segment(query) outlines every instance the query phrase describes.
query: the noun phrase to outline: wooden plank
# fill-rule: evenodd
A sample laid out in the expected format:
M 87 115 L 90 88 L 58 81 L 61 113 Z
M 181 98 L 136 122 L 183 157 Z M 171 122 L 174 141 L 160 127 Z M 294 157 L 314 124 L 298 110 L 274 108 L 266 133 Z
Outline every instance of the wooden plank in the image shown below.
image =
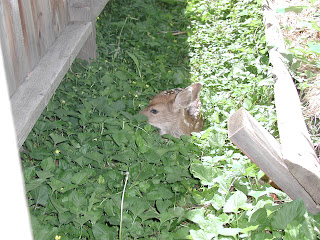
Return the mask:
M 94 18 L 97 18 L 100 14 L 106 5 L 109 1 L 110 0 L 92 0 L 93 14 Z
M 78 57 L 87 61 L 90 62 L 90 59 L 95 59 L 97 55 L 96 51 L 97 49 L 96 41 L 96 37 L 95 18 L 93 14 L 93 10 L 91 0 L 68 0 L 69 14 L 69 20 L 72 21 L 81 21 L 92 22 L 92 32 L 88 39 L 79 53 Z
M 312 198 L 292 175 L 283 161 L 281 157 L 281 149 L 280 145 L 267 130 L 262 127 L 244 108 L 241 108 L 231 116 L 228 121 L 228 125 L 229 137 L 236 146 L 237 146 L 264 172 L 285 192 L 293 199 L 303 199 L 308 210 L 313 213 L 316 213 L 320 211 L 320 207 L 315 202 Z
M 4 34 L 7 33 L 7 26 L 5 20 L 5 16 L 4 5 L 2 1 L 0 1 L 0 41 L 3 51 L 2 51 L 4 59 L 7 59 L 7 61 L 4 61 L 5 70 L 6 76 L 6 78 L 8 82 L 8 87 L 10 95 L 14 92 L 16 88 L 15 75 L 13 61 L 12 63 L 11 58 L 10 43 L 9 34 Z
M 266 39 L 273 39 L 273 47 L 269 52 L 270 61 L 273 66 L 273 75 L 276 82 L 274 87 L 275 91 L 275 100 L 277 112 L 278 126 L 281 141 L 282 153 L 283 158 L 289 170 L 310 195 L 316 203 L 320 205 L 320 164 L 316 154 L 302 114 L 301 105 L 297 90 L 279 51 L 285 51 L 279 24 L 278 23 L 274 16 L 273 6 L 271 4 L 264 8 L 264 19 L 266 26 Z
M 2 222 L 1 223 L 1 234 L 2 238 L 17 239 L 32 240 L 33 238 L 31 228 L 29 213 L 24 186 L 24 181 L 21 163 L 16 145 L 16 140 L 12 116 L 11 113 L 7 82 L 5 76 L 5 71 L 3 63 L 2 51 L 0 47 L 0 91 L 1 113 L 2 117 L 0 120 L 0 130 L 1 134 L 0 141 L 0 147 L 2 156 L 5 156 L 6 161 L 2 161 L 2 166 L 0 169 L 0 183 L 2 195 L 0 202 L 0 209 Z
M 45 55 L 40 61 L 29 77 L 27 78 L 16 92 L 11 98 L 13 114 L 19 147 L 21 146 L 45 107 L 70 66 L 86 40 L 91 33 L 92 28 L 91 23 L 79 22 L 68 25 Z
M 316 156 L 312 142 L 303 118 L 300 101 L 294 84 L 290 75 L 281 59 L 281 55 L 277 52 L 273 51 L 269 54 L 273 69 L 273 73 L 277 80 L 274 87 L 275 95 L 275 100 L 277 112 L 278 126 L 281 142 L 283 158 L 290 171 L 294 176 L 312 197 L 317 204 L 320 204 L 320 165 Z
M 32 10 L 31 5 L 29 0 L 18 0 L 20 13 L 21 22 L 23 35 L 24 44 L 24 48 L 25 48 L 28 67 L 28 72 L 29 72 L 34 68 L 38 61 L 39 61 L 40 57 L 37 46 L 37 39 L 35 33 L 35 28 L 33 22 Z M 23 80 L 25 77 L 24 75 Z
M 278 51 L 282 52 L 286 52 L 286 49 L 283 36 L 277 19 L 274 13 L 275 5 L 274 1 L 266 0 L 264 0 L 262 4 L 264 21 L 267 45 L 271 48 L 277 49 Z
M 55 36 L 57 38 L 66 26 L 68 23 L 68 9 L 67 0 L 57 0 L 53 1 L 50 1 L 49 5 L 50 9 L 50 14 L 52 19 L 51 26 L 51 30 Z
M 48 8 L 49 0 L 31 0 L 32 11 L 33 15 L 33 22 L 36 32 L 36 37 L 39 55 L 40 59 L 47 51 L 54 41 L 56 39 L 50 30 L 50 19 L 49 12 Z
M 24 77 L 27 73 L 28 66 L 24 47 L 23 39 L 23 35 L 20 18 L 18 0 L 2 0 L 1 5 L 3 22 L 1 24 L 1 40 L 4 51 L 4 55 L 6 58 L 6 65 L 8 85 L 9 87 L 10 95 L 12 95 L 17 88 L 21 83 Z
M 26 63 L 28 67 L 27 72 L 30 72 L 36 65 L 40 59 L 46 52 L 68 23 L 68 18 L 67 5 L 66 0 L 45 1 L 29 0 L 18 0 L 20 13 L 23 36 L 24 46 L 25 52 L 26 50 L 27 59 Z M 25 75 L 21 78 L 23 79 L 27 76 Z
M 56 19 L 52 11 L 51 4 L 51 0 L 30 0 L 31 4 L 33 19 L 33 23 L 36 31 L 36 35 L 38 50 L 40 54 L 40 58 L 45 54 L 54 42 L 60 33 L 58 27 L 54 27 L 53 20 Z

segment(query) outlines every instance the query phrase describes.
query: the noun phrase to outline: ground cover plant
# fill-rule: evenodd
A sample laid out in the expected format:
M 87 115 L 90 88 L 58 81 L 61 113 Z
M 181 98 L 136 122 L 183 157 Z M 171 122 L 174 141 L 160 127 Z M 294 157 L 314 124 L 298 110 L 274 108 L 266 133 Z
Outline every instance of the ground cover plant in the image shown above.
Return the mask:
M 74 63 L 25 142 L 22 157 L 28 198 L 35 239 L 283 239 L 316 239 L 319 226 L 319 216 L 310 215 L 301 201 L 290 201 L 284 193 L 269 186 L 258 184 L 263 173 L 227 139 L 227 118 L 242 105 L 277 138 L 277 132 L 273 96 L 272 83 L 269 79 L 269 66 L 259 5 L 255 1 L 163 0 L 114 0 L 100 15 L 97 24 L 97 37 L 99 57 L 88 66 L 79 59 Z M 177 139 L 168 135 L 163 139 L 139 112 L 148 103 L 148 99 L 160 91 L 176 87 L 185 87 L 195 81 L 203 83 L 202 98 L 206 125 L 203 132 Z

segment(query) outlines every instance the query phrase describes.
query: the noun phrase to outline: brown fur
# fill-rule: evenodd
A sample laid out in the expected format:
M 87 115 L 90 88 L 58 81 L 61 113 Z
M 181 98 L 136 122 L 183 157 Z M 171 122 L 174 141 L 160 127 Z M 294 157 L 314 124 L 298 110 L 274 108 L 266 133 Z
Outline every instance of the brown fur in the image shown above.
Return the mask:
M 158 128 L 161 135 L 165 134 L 169 134 L 173 136 L 178 138 L 182 135 L 189 135 L 193 132 L 200 132 L 203 126 L 204 120 L 200 112 L 201 104 L 199 97 L 199 93 L 202 87 L 201 83 L 196 83 L 184 89 L 178 88 L 161 92 L 154 97 L 151 101 L 147 108 L 146 108 L 140 112 L 148 117 L 148 122 L 152 125 Z

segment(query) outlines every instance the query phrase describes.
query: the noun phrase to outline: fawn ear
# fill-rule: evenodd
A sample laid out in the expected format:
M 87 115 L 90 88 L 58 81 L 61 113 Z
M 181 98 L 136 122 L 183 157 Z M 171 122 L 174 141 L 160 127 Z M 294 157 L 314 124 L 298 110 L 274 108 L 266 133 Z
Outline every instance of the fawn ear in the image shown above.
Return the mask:
M 187 87 L 186 90 L 192 91 L 190 92 L 192 93 L 191 100 L 192 102 L 196 100 L 199 96 L 200 91 L 202 87 L 202 84 L 200 83 L 196 83 L 194 84 L 193 84 Z
M 189 90 L 185 89 L 178 93 L 174 101 L 173 106 L 174 109 L 180 109 L 187 108 L 190 104 L 192 100 L 192 92 Z
M 200 83 L 195 83 L 186 88 L 177 94 L 177 95 L 173 104 L 173 108 L 176 109 L 181 109 L 189 107 L 191 103 L 197 99 L 202 86 Z

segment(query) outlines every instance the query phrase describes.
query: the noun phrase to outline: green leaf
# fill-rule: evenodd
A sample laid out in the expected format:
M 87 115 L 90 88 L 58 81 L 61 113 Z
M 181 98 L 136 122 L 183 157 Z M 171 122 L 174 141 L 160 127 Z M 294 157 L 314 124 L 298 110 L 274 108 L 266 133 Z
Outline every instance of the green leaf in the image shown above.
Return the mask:
M 234 236 L 234 237 L 238 235 L 241 231 L 242 233 L 242 229 L 238 228 L 220 228 L 222 229 L 218 229 L 220 230 L 218 231 L 220 235 L 229 236 Z
M 143 123 L 147 121 L 148 119 L 148 117 L 142 114 L 138 113 L 139 114 L 134 115 L 135 120 L 139 123 Z
M 125 107 L 124 101 L 120 100 L 117 101 L 113 103 L 112 103 L 110 107 L 118 112 L 122 111 L 126 108 Z
M 54 199 L 51 195 L 50 197 L 50 200 L 52 204 L 58 212 L 59 213 L 63 213 L 67 211 L 68 211 L 68 209 L 62 206 L 60 205 L 62 204 L 60 204 L 58 199 Z M 71 214 L 70 212 L 69 214 Z
M 239 191 L 237 191 L 227 200 L 225 205 L 224 208 L 224 212 L 228 212 L 228 213 L 232 212 L 237 213 L 237 212 L 240 208 L 244 208 L 246 205 L 247 197 L 243 192 Z
M 132 59 L 136 65 L 137 68 L 141 67 L 140 66 L 139 62 L 136 56 L 133 54 L 129 52 L 126 53 L 132 58 Z
M 41 179 L 46 179 L 51 177 L 55 175 L 54 174 L 50 172 L 46 171 L 36 171 L 36 173 L 40 180 Z
M 291 12 L 290 11 L 297 13 L 300 13 L 305 9 L 309 8 L 309 6 L 289 6 L 291 7 L 281 8 L 283 9 L 279 9 L 275 10 L 279 13 Z
M 103 77 L 102 76 L 101 81 L 105 84 L 103 85 L 107 86 L 113 83 L 114 80 L 111 74 L 107 71 Z
M 83 156 L 81 156 L 72 160 L 75 162 L 81 167 L 86 166 L 84 165 L 89 164 L 90 160 L 87 158 Z
M 153 191 L 148 192 L 146 195 L 147 199 L 152 200 L 165 199 L 169 199 L 173 197 L 174 195 L 172 191 L 167 187 L 163 186 L 160 186 L 160 187 Z
M 48 206 L 47 205 L 49 197 L 49 189 L 47 185 L 42 185 L 38 187 L 31 191 L 31 195 L 32 195 L 36 205 Z
M 172 183 L 174 183 L 182 180 L 186 177 L 190 177 L 189 171 L 181 166 L 170 166 L 166 167 L 165 166 L 164 170 L 167 176 L 166 177 L 167 182 Z
M 115 142 L 118 146 L 124 145 L 128 143 L 128 137 L 126 132 L 124 131 L 119 131 L 116 133 L 112 134 L 112 137 Z
M 67 140 L 68 139 L 64 137 L 55 133 L 51 133 L 49 136 L 51 137 L 54 142 L 55 146 L 56 145 Z
M 36 188 L 42 184 L 42 183 L 46 181 L 45 179 L 35 179 L 33 180 L 32 180 L 28 183 L 26 185 L 26 192 L 28 192 Z
M 212 206 L 217 210 L 220 210 L 225 204 L 225 200 L 224 196 L 219 194 L 215 194 L 212 202 Z
M 173 204 L 172 201 L 168 200 L 164 200 L 160 199 L 156 201 L 156 205 L 157 209 L 160 213 L 164 212 Z
M 250 223 L 254 224 L 269 225 L 269 220 L 267 216 L 267 210 L 265 208 L 261 208 L 259 209 L 252 214 L 250 218 Z
M 198 230 L 190 230 L 190 234 L 192 238 L 192 239 L 197 240 L 206 240 L 211 239 L 217 235 L 214 233 L 209 233 L 205 231 L 202 229 Z
M 79 172 L 75 174 L 74 174 L 71 180 L 74 184 L 80 185 L 86 183 L 90 175 L 88 174 L 90 173 L 84 172 Z
M 41 161 L 41 168 L 45 171 L 53 171 L 55 169 L 56 165 L 55 161 L 52 157 L 48 157 Z
M 289 240 L 301 239 L 306 240 L 316 240 L 317 238 L 316 234 L 313 230 L 313 226 L 311 223 L 311 221 L 300 221 L 294 220 L 288 224 L 285 230 L 285 235 L 284 239 Z
M 211 147 L 223 147 L 225 144 L 226 138 L 227 138 L 225 134 L 217 133 L 211 133 L 210 135 L 209 142 Z
M 99 163 L 102 163 L 104 159 L 104 158 L 103 154 L 100 153 L 96 151 L 97 152 L 89 152 L 85 154 L 85 158 L 86 157 Z
M 244 99 L 243 103 L 243 107 L 248 110 L 251 110 L 253 105 L 251 100 L 247 98 L 245 99 Z
M 39 220 L 36 216 L 31 215 L 32 228 L 34 236 L 33 235 L 34 239 L 41 240 L 54 239 L 58 232 L 58 228 L 57 227 L 53 227 L 49 224 Z M 39 218 L 41 218 L 40 215 Z
M 287 226 L 288 224 L 294 220 L 301 221 L 301 220 L 306 212 L 306 208 L 302 200 L 298 199 L 284 205 L 274 213 L 273 213 L 272 217 L 270 221 L 273 228 L 274 229 L 284 230 Z
M 201 208 L 202 209 L 194 209 L 187 212 L 186 217 L 190 220 L 196 223 L 199 223 L 205 220 L 204 213 L 205 215 L 205 209 Z
M 117 71 L 115 74 L 116 77 L 123 81 L 127 80 L 128 79 L 128 75 L 123 71 Z
M 81 212 L 85 209 L 88 203 L 88 200 L 84 194 L 79 192 L 80 191 L 74 191 L 69 195 L 68 200 L 69 206 L 71 213 L 79 214 Z M 78 221 L 80 220 L 79 218 Z
M 164 212 L 160 214 L 160 218 L 159 219 L 161 223 L 162 224 L 167 221 L 171 219 L 175 218 L 175 216 L 172 212 L 168 211 L 169 212 Z
M 218 170 L 211 167 L 208 167 L 198 163 L 192 163 L 190 169 L 191 173 L 195 176 L 194 177 L 198 178 L 201 180 L 202 184 L 212 186 L 214 183 L 215 185 L 214 179 L 219 176 L 219 172 Z
M 96 240 L 113 240 L 117 238 L 117 232 L 115 228 L 113 227 L 106 226 L 105 224 L 99 223 L 95 223 L 92 228 L 93 234 Z
M 148 145 L 145 139 L 144 140 L 140 134 L 136 134 L 136 144 L 138 148 L 141 153 L 145 153 L 147 151 L 148 147 Z
M 63 187 L 67 184 L 53 177 L 51 179 L 50 177 L 50 182 L 47 183 L 50 185 L 50 186 L 52 190 L 52 192 L 56 191 L 58 189 L 64 188 Z
M 133 215 L 138 217 L 139 216 L 148 209 L 150 208 L 150 202 L 142 198 L 137 198 L 136 200 L 132 202 L 130 208 L 129 206 L 129 210 L 133 213 Z
M 72 221 L 75 217 L 75 215 L 70 213 L 71 212 L 62 212 L 58 210 L 59 214 L 58 215 L 59 222 L 61 225 L 63 224 L 67 224 L 71 222 L 72 222 Z M 55 208 L 57 209 L 56 206 Z
M 320 43 L 310 42 L 309 41 L 308 45 L 310 49 L 314 52 L 318 54 L 320 54 Z

